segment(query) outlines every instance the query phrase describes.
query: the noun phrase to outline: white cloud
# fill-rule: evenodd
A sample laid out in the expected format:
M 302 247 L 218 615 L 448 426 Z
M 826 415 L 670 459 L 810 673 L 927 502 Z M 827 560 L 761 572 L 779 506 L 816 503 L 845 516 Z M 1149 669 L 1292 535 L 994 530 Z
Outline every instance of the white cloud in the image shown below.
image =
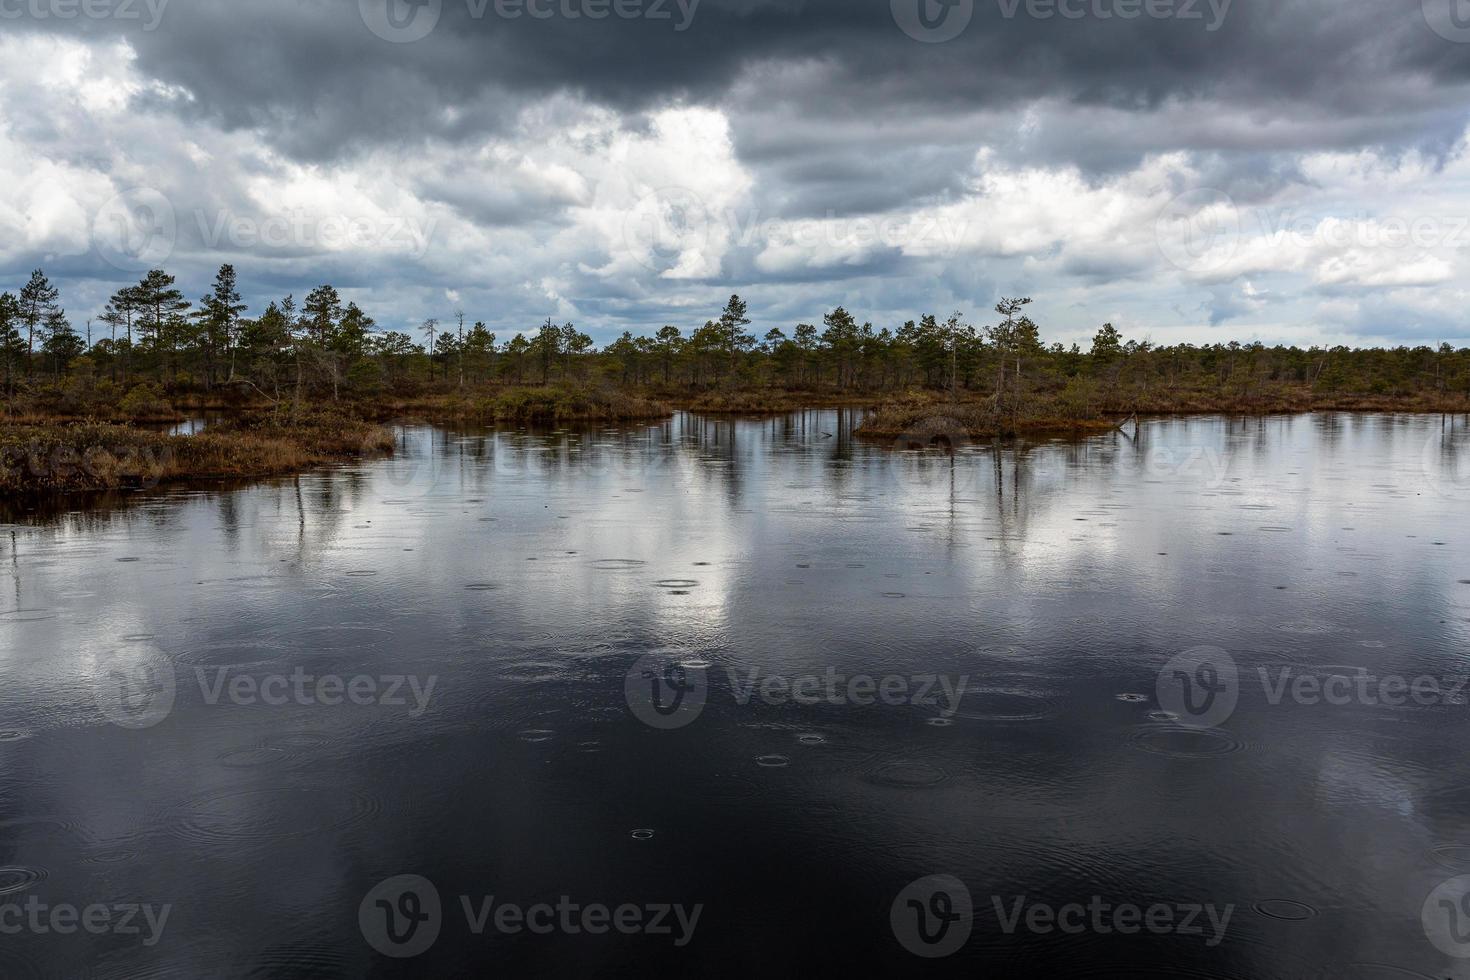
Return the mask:
M 547 316 L 577 321 L 600 339 L 677 319 L 686 328 L 703 321 L 731 290 L 748 294 L 759 325 L 789 325 L 842 303 L 881 326 L 960 306 L 982 318 L 998 292 L 1033 292 L 1048 339 L 1084 341 L 1107 318 L 1131 334 L 1208 341 L 1223 335 L 1374 339 L 1388 331 L 1386 296 L 1435 326 L 1454 314 L 1444 291 L 1470 272 L 1470 163 L 1463 143 L 1444 159 L 1353 150 L 1298 155 L 1294 179 L 1238 183 L 1200 154 L 1155 151 L 1097 177 L 1078 164 L 1037 162 L 1025 156 L 1070 121 L 1083 131 L 1136 117 L 1100 108 L 1090 117 L 1044 99 L 938 130 L 931 115 L 892 121 L 879 134 L 921 168 L 950 166 L 935 146 L 963 160 L 933 194 L 812 214 L 767 159 L 781 159 L 807 136 L 800 127 L 753 132 L 788 109 L 759 104 L 760 93 L 828 73 L 817 61 L 749 71 L 723 105 L 668 104 L 645 115 L 624 115 L 564 93 L 527 102 L 498 135 L 466 141 L 385 142 L 330 162 L 293 161 L 249 129 L 232 129 L 172 111 L 192 93 L 149 77 L 125 42 L 63 40 L 33 33 L 0 38 L 0 260 L 14 275 L 61 257 L 94 269 L 65 284 L 71 306 L 99 303 L 128 276 L 101 261 L 91 246 L 96 215 L 120 194 L 151 186 L 169 198 L 179 231 L 167 264 L 193 293 L 222 261 L 235 262 L 246 288 L 274 295 L 332 280 L 390 328 L 448 315 L 459 305 L 506 336 Z M 872 118 L 826 121 L 821 137 L 860 172 L 876 131 Z M 1169 102 L 1155 118 L 1193 126 L 1187 107 Z M 1249 120 L 1227 115 L 1209 123 L 1216 138 Z M 814 179 L 843 183 L 819 167 Z M 967 132 L 988 141 L 965 146 Z

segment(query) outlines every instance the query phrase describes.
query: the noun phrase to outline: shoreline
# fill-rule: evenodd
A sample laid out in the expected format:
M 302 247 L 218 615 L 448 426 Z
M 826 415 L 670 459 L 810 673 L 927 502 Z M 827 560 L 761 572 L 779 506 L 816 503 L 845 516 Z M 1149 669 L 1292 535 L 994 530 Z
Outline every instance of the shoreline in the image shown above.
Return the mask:
M 8 425 L 0 430 L 0 496 L 16 500 L 39 500 L 68 493 L 151 488 L 166 484 L 219 479 L 256 479 L 303 472 L 321 465 L 377 454 L 392 453 L 393 436 L 380 425 L 337 413 L 317 412 L 290 417 L 277 415 L 231 418 L 194 435 L 171 435 L 133 425 L 90 421 Z
M 998 414 L 993 400 L 955 401 L 923 394 L 885 403 L 868 398 L 780 392 L 777 398 L 702 396 L 667 401 L 644 395 L 600 396 L 583 392 L 511 390 L 492 397 L 436 394 L 402 399 L 374 399 L 345 406 L 317 405 L 296 412 L 216 403 L 193 411 L 226 416 L 193 435 L 172 435 L 149 427 L 188 420 L 188 411 L 130 421 L 31 416 L 0 425 L 0 496 L 27 503 L 74 493 L 144 489 L 193 481 L 252 480 L 301 473 L 322 466 L 393 453 L 395 439 L 384 423 L 410 421 L 431 425 L 527 426 L 666 422 L 678 411 L 717 417 L 776 416 L 796 411 L 858 409 L 870 413 L 852 432 L 856 438 L 906 449 L 955 447 L 1032 437 L 1083 438 L 1117 430 L 1132 420 L 1221 416 L 1245 418 L 1330 412 L 1448 415 L 1470 414 L 1470 400 L 1359 396 L 1312 400 L 1272 398 L 1250 406 L 1141 401 L 1137 411 L 1095 410 L 1083 419 L 1055 415 L 1055 405 L 1041 402 L 1020 406 L 1008 416 Z

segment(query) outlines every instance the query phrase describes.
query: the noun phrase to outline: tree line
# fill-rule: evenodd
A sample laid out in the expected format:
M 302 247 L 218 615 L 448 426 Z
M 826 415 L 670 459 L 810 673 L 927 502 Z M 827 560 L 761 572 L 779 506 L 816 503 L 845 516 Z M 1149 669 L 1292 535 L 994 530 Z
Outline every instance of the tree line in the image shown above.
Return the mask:
M 688 331 L 666 324 L 643 336 L 627 331 L 601 349 L 572 323 L 545 322 L 500 342 L 481 320 L 467 326 L 464 311 L 423 321 L 418 338 L 403 331 L 378 329 L 373 317 L 325 283 L 300 300 L 285 295 L 252 318 L 241 298 L 235 269 L 221 265 L 209 291 L 192 303 L 161 268 L 116 291 L 81 336 L 60 304 L 60 290 L 38 269 L 18 291 L 0 293 L 0 357 L 5 389 L 82 374 L 126 384 L 147 380 L 178 389 L 244 384 L 279 399 L 286 393 L 329 392 L 333 398 L 423 385 L 609 383 L 656 388 L 768 387 L 857 393 L 928 389 L 1002 397 L 1028 390 L 1079 384 L 1190 387 L 1249 392 L 1271 384 L 1300 384 L 1320 391 L 1393 395 L 1427 392 L 1470 394 L 1470 351 L 1447 344 L 1379 349 L 1299 347 L 1236 343 L 1159 345 L 1124 337 L 1109 323 L 1097 330 L 1088 348 L 1044 343 L 1026 297 L 1001 299 L 993 325 L 972 326 L 959 311 L 942 319 L 931 313 L 892 327 L 863 322 L 839 305 L 821 321 L 753 333 L 747 303 L 733 295 L 715 317 Z

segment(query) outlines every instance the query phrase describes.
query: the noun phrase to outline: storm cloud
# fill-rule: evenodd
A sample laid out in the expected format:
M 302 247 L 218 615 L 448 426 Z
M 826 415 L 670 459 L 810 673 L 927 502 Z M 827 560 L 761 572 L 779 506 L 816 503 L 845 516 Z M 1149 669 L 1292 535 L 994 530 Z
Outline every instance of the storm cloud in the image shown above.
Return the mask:
M 1156 341 L 1407 342 L 1470 341 L 1463 317 L 1470 192 L 1465 136 L 1470 102 L 1470 28 L 1444 0 L 577 0 L 0 0 L 0 286 L 11 288 L 37 265 L 59 279 L 75 320 L 148 264 L 165 264 L 197 294 L 220 262 L 235 262 L 252 305 L 329 280 L 394 328 L 461 307 L 506 335 L 550 317 L 573 320 L 597 337 L 703 322 L 733 290 L 747 297 L 758 326 L 789 326 L 841 303 L 879 326 L 959 308 L 980 324 L 1000 294 L 1031 293 L 1047 340 L 1083 340 L 1104 320 Z

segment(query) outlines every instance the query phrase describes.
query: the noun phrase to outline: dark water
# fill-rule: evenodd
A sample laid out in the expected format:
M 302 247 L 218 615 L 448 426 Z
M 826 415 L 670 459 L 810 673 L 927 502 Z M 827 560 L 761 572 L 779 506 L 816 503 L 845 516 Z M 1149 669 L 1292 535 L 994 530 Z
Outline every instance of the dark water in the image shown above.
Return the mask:
M 123 504 L 0 527 L 0 966 L 3 977 L 853 975 L 1405 978 L 1470 976 L 1470 725 L 1470 532 L 1470 442 L 1464 419 L 1343 415 L 1146 422 L 1138 433 L 1019 448 L 900 453 L 852 439 L 850 416 L 816 411 L 764 422 L 679 418 L 667 425 L 539 435 L 407 429 L 399 457 L 238 490 L 136 495 Z M 1420 696 L 1393 697 L 1400 677 Z

